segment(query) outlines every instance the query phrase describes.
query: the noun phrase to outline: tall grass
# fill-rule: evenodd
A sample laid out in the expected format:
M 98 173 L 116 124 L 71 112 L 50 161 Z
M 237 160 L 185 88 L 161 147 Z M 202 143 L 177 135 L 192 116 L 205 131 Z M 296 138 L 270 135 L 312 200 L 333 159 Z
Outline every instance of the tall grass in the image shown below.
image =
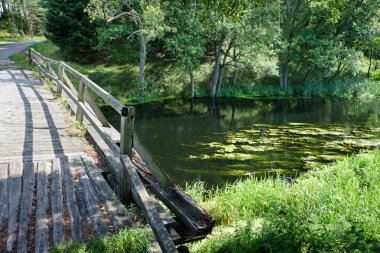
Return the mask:
M 220 235 L 212 237 L 206 241 L 193 245 L 193 250 L 199 252 L 367 252 L 380 252 L 380 154 L 378 150 L 368 154 L 362 154 L 342 160 L 330 166 L 314 170 L 301 176 L 293 183 L 289 183 L 285 180 L 280 178 L 259 180 L 255 178 L 237 182 L 222 189 L 216 189 L 211 195 L 208 191 L 206 196 L 201 196 L 202 187 L 199 183 L 189 188 L 189 193 L 197 193 L 196 197 L 203 200 L 204 207 L 211 212 L 221 226 L 234 226 L 234 233 L 223 233 L 223 228 Z
M 305 85 L 295 85 L 291 86 L 286 89 L 281 89 L 273 85 L 262 85 L 262 84 L 243 87 L 232 87 L 226 86 L 221 88 L 218 94 L 221 97 L 331 97 L 350 98 L 371 99 L 380 97 L 380 81 L 368 79 L 353 79 L 355 80 L 338 81 L 328 84 L 318 82 L 303 84 Z M 209 91 L 201 89 L 200 94 L 207 96 Z
M 132 229 L 128 228 L 118 232 L 118 233 L 112 236 L 107 236 L 99 239 L 95 239 L 91 240 L 87 243 L 73 244 L 69 242 L 60 246 L 56 247 L 52 250 L 52 253 L 62 253 L 66 252 L 73 253 L 85 253 L 89 252 L 94 253 L 123 253 L 127 252 L 132 253 L 143 253 L 147 252 L 149 240 L 148 239 L 152 237 L 152 235 L 149 230 L 145 229 L 136 228 Z

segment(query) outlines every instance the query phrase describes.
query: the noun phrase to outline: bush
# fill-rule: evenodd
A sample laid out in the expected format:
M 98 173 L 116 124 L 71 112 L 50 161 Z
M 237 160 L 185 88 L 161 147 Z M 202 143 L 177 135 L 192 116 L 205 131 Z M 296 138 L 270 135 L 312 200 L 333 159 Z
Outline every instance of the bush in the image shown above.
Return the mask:
M 21 35 L 21 34 L 17 28 L 17 26 L 11 21 L 6 19 L 4 20 L 0 20 L 0 38 L 9 38 L 20 37 Z
M 84 11 L 89 1 L 87 0 L 66 1 L 56 0 L 47 0 L 43 2 L 46 9 L 47 9 L 46 14 L 45 27 L 46 31 L 45 36 L 61 49 L 61 51 L 66 58 L 80 60 L 84 57 L 89 57 L 94 50 L 93 49 L 97 43 L 96 23 L 91 23 L 87 13 Z

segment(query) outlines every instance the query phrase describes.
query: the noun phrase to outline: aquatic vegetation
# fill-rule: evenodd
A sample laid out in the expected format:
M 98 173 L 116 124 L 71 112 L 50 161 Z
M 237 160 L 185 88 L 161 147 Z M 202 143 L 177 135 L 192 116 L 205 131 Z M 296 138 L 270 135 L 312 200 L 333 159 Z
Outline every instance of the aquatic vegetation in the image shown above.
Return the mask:
M 192 252 L 363 252 L 379 252 L 380 246 L 380 151 L 376 150 L 343 159 L 328 166 L 319 167 L 301 175 L 293 181 L 281 177 L 261 179 L 254 177 L 228 184 L 224 187 L 205 191 L 205 184 L 200 182 L 187 186 L 188 193 L 193 194 L 198 201 L 202 201 L 203 206 L 213 214 L 219 225 L 216 229 L 216 233 L 203 241 L 192 245 Z
M 286 125 L 275 126 L 260 124 L 254 124 L 252 128 L 234 132 L 230 131 L 223 134 L 221 142 L 199 143 L 201 153 L 198 155 L 193 154 L 188 157 L 189 159 L 212 160 L 246 161 L 252 168 L 257 168 L 257 164 L 266 165 L 268 170 L 272 169 L 275 164 L 275 169 L 289 171 L 295 169 L 309 169 L 321 164 L 334 161 L 345 156 L 350 153 L 364 149 L 372 149 L 380 146 L 380 140 L 375 137 L 375 133 L 373 129 L 353 126 L 348 127 L 334 125 L 318 126 L 311 124 L 294 123 Z M 297 158 L 302 162 L 294 163 L 289 163 L 287 157 L 292 157 L 295 161 Z M 233 173 L 226 173 L 226 175 L 233 175 Z M 255 169 L 250 171 L 254 173 Z

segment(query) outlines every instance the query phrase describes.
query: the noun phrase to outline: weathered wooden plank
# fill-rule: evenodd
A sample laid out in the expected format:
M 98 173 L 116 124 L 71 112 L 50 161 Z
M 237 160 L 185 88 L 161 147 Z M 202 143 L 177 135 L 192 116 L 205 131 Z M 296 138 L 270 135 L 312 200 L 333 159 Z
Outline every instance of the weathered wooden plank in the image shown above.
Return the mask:
M 81 164 L 76 168 L 80 176 L 80 183 L 82 187 L 83 192 L 84 202 L 91 224 L 95 231 L 98 236 L 106 235 L 108 232 L 108 228 L 105 220 L 102 215 L 99 207 L 99 203 L 96 197 L 96 193 L 84 168 L 84 165 L 79 156 L 73 159 L 77 164 Z
M 98 133 L 103 139 L 110 148 L 114 150 L 116 149 L 119 150 L 118 146 L 117 145 L 110 135 L 109 136 L 108 131 L 104 131 L 105 127 L 102 127 L 100 123 L 96 117 L 88 110 L 89 109 L 82 104 L 84 103 L 79 102 L 77 105 L 82 108 L 84 114 L 86 118 L 90 123 L 91 125 Z
M 78 92 L 75 87 L 72 83 L 68 76 L 66 75 L 65 71 L 64 71 L 63 72 L 63 76 L 62 74 L 63 79 L 66 83 L 67 85 L 73 93 L 73 94 L 77 96 L 78 94 Z M 64 66 L 64 70 L 67 69 Z
M 48 252 L 48 213 L 47 215 L 48 207 L 48 178 L 51 171 L 51 163 L 43 161 L 38 163 L 37 182 L 37 197 L 36 220 L 35 243 L 35 252 Z
M 52 185 L 51 190 L 52 202 L 53 236 L 53 241 L 54 245 L 58 245 L 63 243 L 65 239 L 64 223 L 63 212 L 63 205 L 62 184 L 61 161 L 57 158 L 53 160 L 52 179 Z
M 0 165 L 0 224 L 7 220 L 8 216 L 8 190 L 7 192 L 8 184 L 8 172 L 9 164 L 7 163 L 3 163 L 1 164 Z
M 52 160 L 50 159 L 57 158 L 63 158 L 67 156 L 74 156 L 83 155 L 86 153 L 82 152 L 66 152 L 64 153 L 45 154 L 41 155 L 40 154 L 28 155 L 20 155 L 8 156 L 4 156 L 2 157 L 2 161 L 10 161 L 19 160 L 24 162 L 29 161 Z
M 92 96 L 90 92 L 86 92 L 85 100 L 88 105 L 92 110 L 92 111 L 97 118 L 100 122 L 103 127 L 111 127 L 111 125 L 109 123 L 101 110 L 95 100 Z
M 132 195 L 136 203 L 138 203 L 142 208 L 161 248 L 164 253 L 173 252 L 178 252 L 172 240 L 170 235 L 166 229 L 154 205 L 152 204 L 155 200 L 150 197 L 145 188 L 137 172 L 135 167 L 130 160 L 128 156 L 121 156 L 121 161 L 123 168 L 126 172 L 129 177 L 132 187 Z
M 163 222 L 166 228 L 168 229 L 174 226 L 176 222 L 174 218 L 162 207 L 162 205 L 157 202 L 155 202 L 153 203 L 158 213 L 160 218 Z
M 95 93 L 101 98 L 117 112 L 121 115 L 122 113 L 122 111 L 125 106 L 118 100 L 106 91 L 100 87 L 95 83 L 86 77 L 84 75 L 82 81 Z
M 159 199 L 175 214 L 177 218 L 181 220 L 192 233 L 195 234 L 209 233 L 212 229 L 215 222 L 211 216 L 209 215 L 195 203 L 195 201 L 181 191 L 174 188 L 165 190 L 156 184 L 151 184 L 147 187 L 155 194 L 155 196 Z
M 17 238 L 17 232 L 19 224 L 18 216 L 19 212 L 21 191 L 22 185 L 22 180 L 21 182 L 22 177 L 23 163 L 20 161 L 14 161 L 10 163 L 9 169 L 8 190 L 8 231 L 7 250 L 12 252 L 14 245 Z
M 82 218 L 80 215 L 79 209 L 77 205 L 76 198 L 74 182 L 74 180 L 71 169 L 70 168 L 67 159 L 63 159 L 61 160 L 62 162 L 61 167 L 63 171 L 66 193 L 66 204 L 68 212 L 70 217 L 71 225 L 71 235 L 73 240 L 77 242 L 78 242 L 82 241 L 83 237 L 82 228 Z
M 135 109 L 134 107 L 127 107 L 128 110 L 122 114 L 121 119 L 120 140 L 120 153 L 123 155 L 128 154 L 131 158 L 132 156 L 133 141 L 134 129 Z
M 83 83 L 81 78 L 80 82 L 79 87 L 78 101 L 84 104 L 85 106 L 85 97 L 87 92 L 87 88 Z M 80 122 L 84 121 L 83 120 L 83 112 L 80 106 L 77 107 L 76 116 L 76 120 Z
M 18 242 L 17 252 L 27 252 L 27 236 L 29 224 L 32 212 L 33 199 L 35 183 L 35 169 L 37 169 L 37 163 L 29 162 L 24 164 L 23 185 L 20 208 L 20 219 L 17 244 Z
M 105 180 L 100 171 L 88 158 L 82 157 L 83 163 L 84 161 L 86 171 L 97 194 L 100 202 L 106 207 L 107 211 L 113 222 L 115 228 L 120 229 L 126 226 L 130 227 L 134 224 L 131 219 L 131 215 L 128 211 L 116 196 L 114 192 Z

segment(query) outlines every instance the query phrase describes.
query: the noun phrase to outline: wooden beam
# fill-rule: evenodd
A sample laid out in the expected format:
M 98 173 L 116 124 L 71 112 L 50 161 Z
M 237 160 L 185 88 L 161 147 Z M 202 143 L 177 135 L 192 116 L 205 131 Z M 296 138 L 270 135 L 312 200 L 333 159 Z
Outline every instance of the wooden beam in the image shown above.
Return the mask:
M 17 252 L 27 252 L 27 234 L 31 216 L 32 212 L 33 199 L 35 182 L 35 168 L 37 171 L 37 163 L 29 162 L 25 163 L 23 179 L 23 186 L 21 198 L 20 211 L 20 221 L 18 235 L 17 244 L 18 244 L 17 248 Z
M 51 164 L 44 161 L 38 162 L 37 185 L 37 197 L 36 220 L 35 243 L 35 252 L 48 252 L 48 221 L 47 217 L 48 205 L 48 178 L 50 174 L 51 170 Z
M 86 87 L 82 81 L 82 78 L 80 81 L 79 88 L 78 101 L 84 104 L 83 105 L 84 107 L 86 92 Z M 79 107 L 78 105 L 76 113 L 76 120 L 80 122 L 83 122 L 83 110 L 80 105 Z
M 8 252 L 12 251 L 17 237 L 17 232 L 19 224 L 18 213 L 19 215 L 19 205 L 21 193 L 22 184 L 23 164 L 21 161 L 14 161 L 10 163 L 9 169 L 8 190 L 8 199 L 9 203 L 8 210 L 8 233 L 7 248 Z
M 159 244 L 162 251 L 166 253 L 178 252 L 176 247 L 164 225 L 154 205 L 153 202 L 157 201 L 150 197 L 143 184 L 137 172 L 135 167 L 128 156 L 124 155 L 120 157 L 123 168 L 128 176 L 132 186 L 132 196 L 136 203 L 142 208 L 150 226 Z
M 124 107 L 122 111 L 121 117 L 120 138 L 120 151 L 121 155 L 129 155 L 130 158 L 132 158 L 133 139 L 134 131 L 135 107 Z
M 109 123 L 101 110 L 95 100 L 90 93 L 91 92 L 86 92 L 85 100 L 87 103 L 87 104 L 92 110 L 94 114 L 98 119 L 104 128 L 105 127 L 111 127 L 110 123 Z
M 68 76 L 67 76 L 65 72 L 65 68 L 63 68 L 62 76 L 64 83 L 68 84 L 67 85 L 75 95 L 78 95 L 78 92 L 75 87 L 72 83 Z M 65 66 L 64 64 L 63 66 Z
M 117 229 L 121 229 L 125 227 L 130 227 L 133 225 L 132 218 L 129 212 L 119 200 L 115 195 L 115 193 L 108 184 L 101 173 L 99 168 L 96 167 L 88 158 L 82 157 L 85 167 L 86 171 L 97 194 L 100 202 L 105 206 L 108 211 L 108 213 L 111 217 L 112 223 Z
M 8 170 L 9 164 L 7 163 L 3 163 L 1 164 L 0 165 L 0 224 L 2 224 L 8 217 L 8 198 L 7 194 L 8 182 Z
M 62 187 L 62 175 L 61 160 L 57 158 L 53 159 L 52 177 L 51 196 L 52 204 L 51 204 L 53 224 L 53 241 L 54 245 L 59 245 L 63 243 L 65 239 L 64 222 L 63 194 Z

